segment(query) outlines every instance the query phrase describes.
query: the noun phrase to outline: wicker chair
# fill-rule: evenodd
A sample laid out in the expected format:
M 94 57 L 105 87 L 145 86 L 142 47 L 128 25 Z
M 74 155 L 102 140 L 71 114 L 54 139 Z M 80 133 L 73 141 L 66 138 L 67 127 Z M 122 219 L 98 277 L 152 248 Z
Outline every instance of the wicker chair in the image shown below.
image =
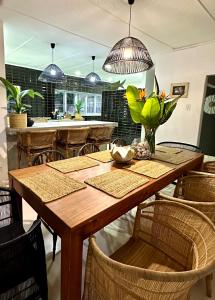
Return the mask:
M 33 224 L 29 231 L 25 232 L 20 223 L 21 231 L 15 233 L 10 226 L 5 226 L 0 229 L 0 299 L 23 299 L 30 300 L 37 299 L 48 300 L 47 276 L 46 271 L 45 252 L 43 238 L 40 225 L 40 220 L 36 220 Z M 6 232 L 8 239 L 2 241 L 2 237 Z
M 57 131 L 57 147 L 64 150 L 67 158 L 69 157 L 69 151 L 72 151 L 72 155 L 75 156 L 78 150 L 85 144 L 86 144 L 87 139 L 90 129 L 89 127 L 83 127 L 81 128 L 75 128 L 65 129 L 61 129 Z
M 54 150 L 55 148 L 56 134 L 56 130 L 36 130 L 38 131 L 20 132 L 17 135 L 17 141 L 18 161 L 18 165 L 20 169 L 21 156 L 23 152 L 25 154 L 27 158 L 28 166 L 32 166 L 32 159 L 34 155 L 39 153 L 45 150 Z
M 59 151 L 55 150 L 47 150 L 40 153 L 33 158 L 32 164 L 33 166 L 38 165 L 39 165 L 54 161 L 61 160 L 65 159 L 64 155 Z
M 85 144 L 80 150 L 79 149 L 78 156 L 84 156 L 84 155 L 96 152 L 99 152 L 100 150 L 95 144 L 91 143 L 89 143 Z
M 203 213 L 188 206 L 170 201 L 154 201 L 147 204 L 143 203 L 138 207 L 133 234 L 132 238 L 109 258 L 98 248 L 94 237 L 90 238 L 85 279 L 84 300 L 136 299 L 155 300 L 188 300 L 191 287 L 200 279 L 211 273 L 215 268 L 215 228 L 213 224 Z
M 89 143 L 93 143 L 99 147 L 99 146 L 103 144 L 108 144 L 109 146 L 109 150 L 111 147 L 111 139 L 114 128 L 115 127 L 109 126 L 97 126 L 95 127 L 91 127 L 90 130 L 87 140 Z
M 185 143 L 178 142 L 164 141 L 166 142 L 161 142 L 156 145 L 168 146 L 167 147 L 179 148 L 189 150 L 195 152 L 202 152 L 200 148 L 194 145 L 189 144 Z
M 38 165 L 44 164 L 53 161 L 60 160 L 65 159 L 65 158 L 62 153 L 56 150 L 49 150 L 42 152 L 33 158 L 32 164 L 33 166 Z M 57 241 L 57 235 L 53 229 L 42 219 L 41 220 L 42 222 L 48 231 L 52 234 L 53 238 L 53 255 L 52 259 L 54 262 L 55 258 Z M 38 217 L 39 219 L 39 216 Z
M 195 175 L 190 175 L 183 177 L 179 178 L 174 192 L 174 197 L 173 197 L 160 193 L 156 195 L 157 199 L 165 199 L 175 201 L 183 204 L 188 205 L 202 212 L 209 217 L 215 225 L 215 175 L 211 174 L 198 172 L 195 171 L 190 173 Z M 211 282 L 212 274 L 206 278 L 207 296 L 211 297 L 212 293 Z
M 127 144 L 125 140 L 121 138 L 115 138 L 112 142 L 112 144 L 115 144 L 117 146 L 126 146 Z
M 203 172 L 214 173 L 215 175 L 215 161 L 207 161 L 209 162 L 204 162 L 202 165 L 201 171 L 202 170 Z

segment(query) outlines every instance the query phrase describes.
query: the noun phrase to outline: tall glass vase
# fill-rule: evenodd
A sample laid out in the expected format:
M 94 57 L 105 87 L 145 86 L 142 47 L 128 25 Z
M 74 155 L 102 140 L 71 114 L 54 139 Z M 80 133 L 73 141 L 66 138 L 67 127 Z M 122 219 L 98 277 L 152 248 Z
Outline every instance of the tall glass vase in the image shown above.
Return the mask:
M 151 154 L 154 154 L 155 152 L 155 138 L 156 128 L 146 128 L 145 126 L 145 139 L 148 143 Z

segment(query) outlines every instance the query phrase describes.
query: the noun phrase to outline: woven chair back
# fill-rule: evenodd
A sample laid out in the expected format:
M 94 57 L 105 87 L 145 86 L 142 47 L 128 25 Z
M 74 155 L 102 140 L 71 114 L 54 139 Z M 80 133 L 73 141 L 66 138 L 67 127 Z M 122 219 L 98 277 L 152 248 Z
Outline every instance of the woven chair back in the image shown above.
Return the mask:
M 210 161 L 203 163 L 202 167 L 202 171 L 204 172 L 213 173 L 215 174 L 215 161 Z
M 23 147 L 35 149 L 39 149 L 53 147 L 56 139 L 56 130 L 42 130 L 40 131 L 22 132 L 18 134 L 18 144 L 22 146 Z
M 32 164 L 33 166 L 38 165 L 39 165 L 54 161 L 61 160 L 65 159 L 64 155 L 59 151 L 55 150 L 48 150 L 40 153 L 33 158 Z
M 164 141 L 166 142 L 161 142 L 156 145 L 168 146 L 167 147 L 179 148 L 189 150 L 195 152 L 202 152 L 200 148 L 197 146 L 185 143 L 178 142 Z
M 36 220 L 28 232 L 24 232 L 20 235 L 6 242 L 0 244 L 0 285 L 0 299 L 21 299 L 25 300 L 34 299 L 39 299 L 48 300 L 47 276 L 46 271 L 45 252 L 43 238 L 39 220 Z
M 89 133 L 90 129 L 89 127 L 85 127 L 81 128 L 63 129 L 57 131 L 57 141 L 63 144 L 68 144 L 72 145 L 81 144 L 85 144 Z
M 88 143 L 83 146 L 81 148 L 78 153 L 78 156 L 82 156 L 88 154 L 96 152 L 99 152 L 100 150 L 95 144 L 91 143 Z
M 198 209 L 204 213 L 215 223 L 215 177 L 212 175 L 190 175 L 183 177 L 179 178 L 175 189 L 174 196 L 178 198 L 184 199 L 184 203 Z
M 125 140 L 121 138 L 117 138 L 113 140 L 112 143 L 113 144 L 117 146 L 126 146 L 127 144 Z
M 177 300 L 185 300 L 189 299 L 190 289 L 198 280 L 212 271 L 215 266 L 215 228 L 211 221 L 202 213 L 190 207 L 169 201 L 155 201 L 151 203 L 140 205 L 136 217 L 133 237 L 130 241 L 134 240 L 143 242 L 154 247 L 150 253 L 144 252 L 140 249 L 132 255 L 129 248 L 122 246 L 120 250 L 126 262 L 126 255 L 131 258 L 127 264 L 120 262 L 110 258 L 103 253 L 96 244 L 95 238 L 91 238 L 88 252 L 87 265 L 85 279 L 84 300 L 134 299 L 143 300 Z M 157 262 L 167 266 L 171 257 L 183 270 L 179 272 L 170 271 L 166 272 L 155 268 Z M 166 255 L 166 259 L 161 263 L 160 257 L 156 257 L 157 250 Z M 142 256 L 146 256 L 144 268 L 140 266 L 136 263 L 142 260 Z M 150 270 L 151 265 L 146 262 L 151 260 L 152 256 L 154 263 L 153 265 L 154 269 Z

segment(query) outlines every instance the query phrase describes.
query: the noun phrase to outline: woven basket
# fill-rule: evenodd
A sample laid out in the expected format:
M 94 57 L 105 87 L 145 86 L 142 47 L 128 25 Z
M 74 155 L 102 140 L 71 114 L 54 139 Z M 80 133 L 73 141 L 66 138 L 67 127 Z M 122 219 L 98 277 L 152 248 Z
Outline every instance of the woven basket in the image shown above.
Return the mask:
M 19 114 L 13 113 L 9 115 L 9 118 L 10 128 L 26 128 L 27 126 L 27 114 Z

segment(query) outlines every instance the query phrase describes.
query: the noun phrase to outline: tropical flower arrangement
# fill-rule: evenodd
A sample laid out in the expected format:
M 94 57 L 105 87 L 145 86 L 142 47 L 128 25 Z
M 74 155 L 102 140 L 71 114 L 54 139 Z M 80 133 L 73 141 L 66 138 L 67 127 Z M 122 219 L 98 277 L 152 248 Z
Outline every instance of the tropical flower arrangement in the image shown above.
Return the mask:
M 155 151 L 155 134 L 158 127 L 163 124 L 169 119 L 173 112 L 177 104 L 177 100 L 182 96 L 180 95 L 172 99 L 168 98 L 165 92 L 158 94 L 154 92 L 147 97 L 146 96 L 145 90 L 139 90 L 136 86 L 128 85 L 126 92 L 126 97 L 130 111 L 131 117 L 134 123 L 139 123 L 143 125 L 145 130 L 145 138 L 149 145 L 152 155 Z

